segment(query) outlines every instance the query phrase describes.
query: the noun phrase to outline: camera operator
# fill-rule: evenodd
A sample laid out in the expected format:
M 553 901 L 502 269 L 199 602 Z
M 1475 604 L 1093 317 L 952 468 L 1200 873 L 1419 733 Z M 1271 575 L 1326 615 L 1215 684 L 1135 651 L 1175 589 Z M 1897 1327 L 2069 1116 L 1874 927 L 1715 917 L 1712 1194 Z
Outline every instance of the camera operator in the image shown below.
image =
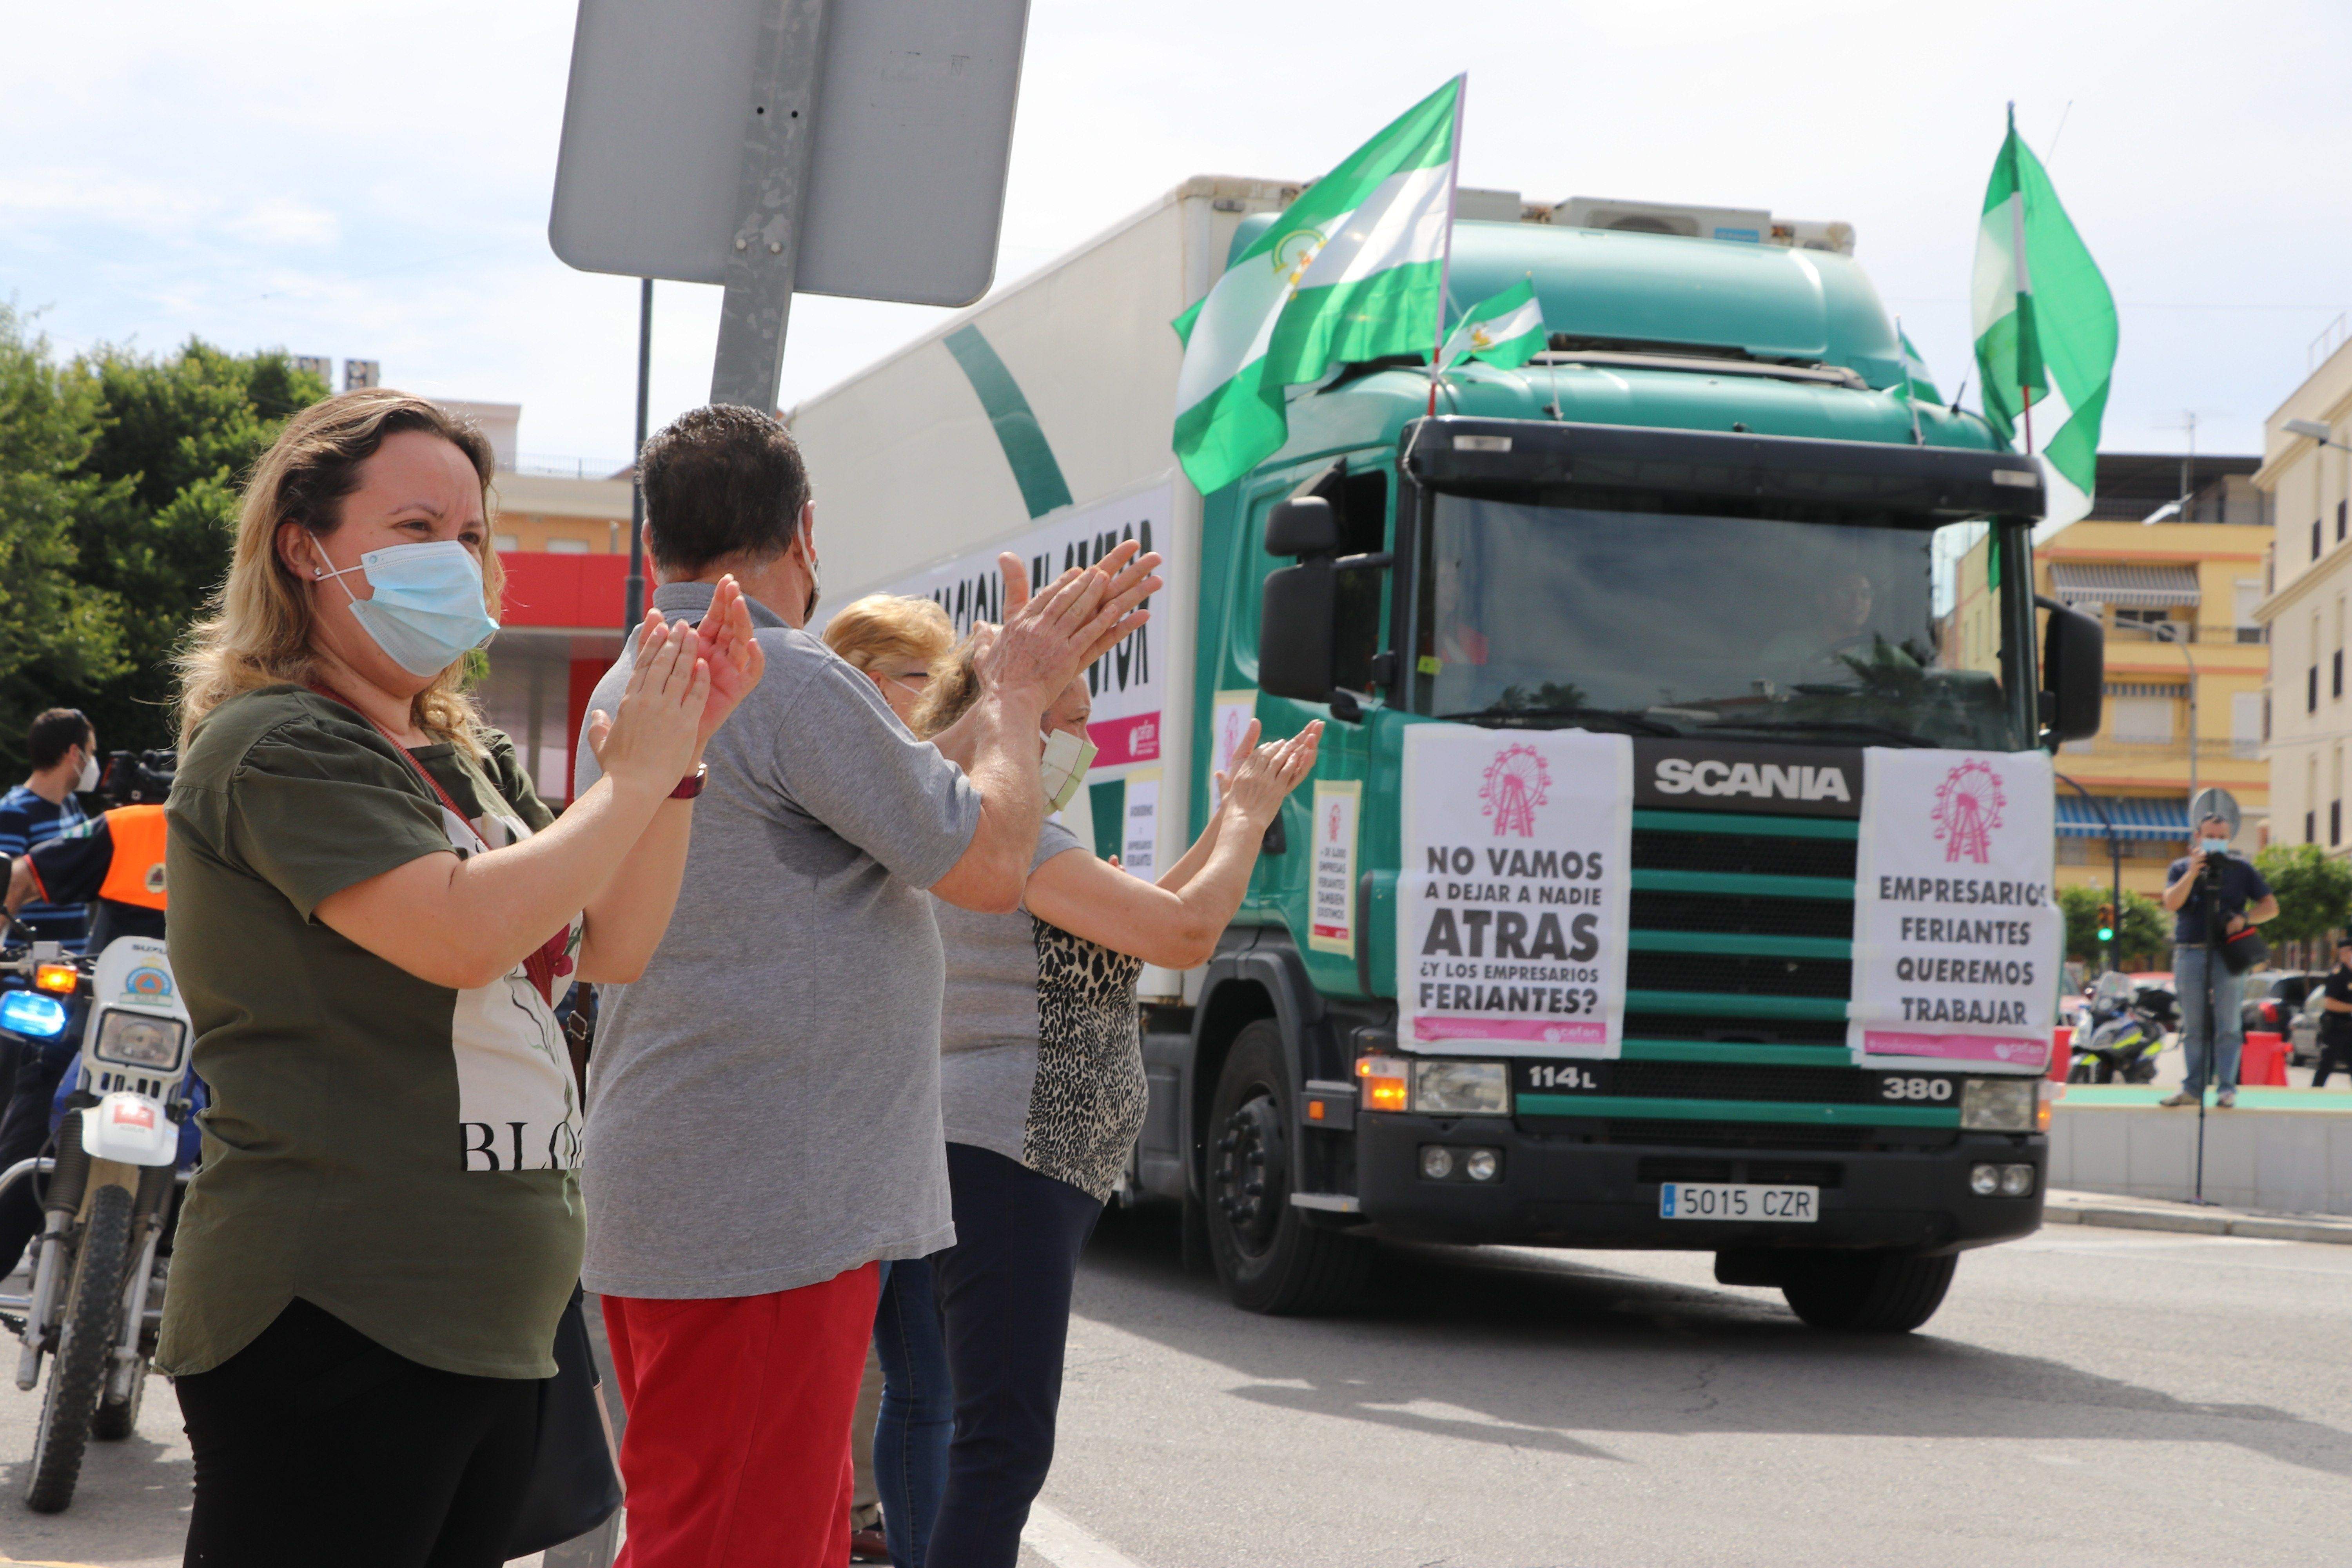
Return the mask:
M 2242 1044 L 2240 977 L 2224 961 L 2220 943 L 2252 926 L 2272 920 L 2279 911 L 2278 900 L 2252 864 L 2229 853 L 2231 826 L 2224 816 L 2210 814 L 2199 821 L 2189 856 L 2171 864 L 2160 901 L 2175 913 L 2174 984 L 2182 1007 L 2182 1037 L 2188 1072 L 2182 1089 L 2159 1102 L 2167 1107 L 2200 1104 L 2209 1081 L 2218 1085 L 2217 1108 L 2234 1107 Z

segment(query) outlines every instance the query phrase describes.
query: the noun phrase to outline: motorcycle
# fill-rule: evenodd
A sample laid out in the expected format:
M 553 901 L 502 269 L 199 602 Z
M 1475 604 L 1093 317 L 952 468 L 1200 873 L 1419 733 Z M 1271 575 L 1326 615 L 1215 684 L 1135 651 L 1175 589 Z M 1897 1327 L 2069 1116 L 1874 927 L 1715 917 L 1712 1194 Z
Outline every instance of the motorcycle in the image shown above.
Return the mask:
M 2101 977 L 2078 1017 L 2067 1082 L 2149 1084 L 2157 1078 L 2158 1059 L 2168 1036 L 2178 1028 L 2179 1019 L 2176 994 L 2162 985 L 2136 986 L 2126 975 L 2111 973 Z
M 193 1034 L 161 941 L 123 935 L 94 958 L 72 955 L 52 942 L 0 945 L 0 1026 L 29 1044 L 45 1045 L 67 1032 L 77 1011 L 83 1015 L 79 1087 L 70 1093 L 48 1154 L 0 1171 L 0 1192 L 21 1181 L 33 1181 L 43 1215 L 27 1296 L 0 1298 L 0 1320 L 23 1339 L 16 1382 L 25 1391 L 37 1385 L 46 1361 L 49 1373 L 26 1485 L 26 1506 L 38 1512 L 59 1512 L 70 1503 L 89 1439 L 120 1440 L 134 1429 L 159 1331 L 169 1261 L 167 1230 L 194 1162 L 184 1160 L 183 1133 L 196 1089 L 187 1068 Z

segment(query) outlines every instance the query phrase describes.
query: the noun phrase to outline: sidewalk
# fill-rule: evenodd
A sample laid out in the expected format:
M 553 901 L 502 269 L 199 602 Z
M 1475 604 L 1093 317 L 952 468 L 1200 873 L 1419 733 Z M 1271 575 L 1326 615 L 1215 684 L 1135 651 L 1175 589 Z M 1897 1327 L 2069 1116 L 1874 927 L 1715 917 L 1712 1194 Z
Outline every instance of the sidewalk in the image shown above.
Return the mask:
M 2046 1193 L 2044 1224 L 2076 1224 L 2331 1244 L 2352 1245 L 2352 1218 L 2325 1215 L 2268 1213 L 2150 1198 L 2128 1197 L 2054 1188 Z

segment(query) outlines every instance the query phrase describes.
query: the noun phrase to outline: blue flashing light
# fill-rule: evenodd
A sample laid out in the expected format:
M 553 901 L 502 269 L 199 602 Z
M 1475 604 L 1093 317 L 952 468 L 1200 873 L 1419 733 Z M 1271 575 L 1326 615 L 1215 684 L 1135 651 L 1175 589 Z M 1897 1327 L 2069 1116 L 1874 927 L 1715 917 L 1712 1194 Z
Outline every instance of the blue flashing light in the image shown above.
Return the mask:
M 67 1026 L 68 1015 L 65 1006 L 55 998 L 29 991 L 12 991 L 0 997 L 0 1026 L 21 1035 L 39 1038 L 50 1038 L 61 1034 Z

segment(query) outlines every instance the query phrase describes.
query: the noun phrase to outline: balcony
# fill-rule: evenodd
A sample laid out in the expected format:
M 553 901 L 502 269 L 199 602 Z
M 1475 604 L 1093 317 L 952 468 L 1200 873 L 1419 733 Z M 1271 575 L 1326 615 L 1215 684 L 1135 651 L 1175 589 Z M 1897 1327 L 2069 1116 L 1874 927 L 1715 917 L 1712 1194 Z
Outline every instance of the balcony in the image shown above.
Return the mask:
M 2191 743 L 2186 740 L 2133 740 L 2104 735 L 2063 743 L 2060 754 L 2063 758 L 2086 756 L 2157 764 L 2186 762 L 2191 753 Z M 2194 742 L 2194 754 L 2200 759 L 2257 761 L 2262 759 L 2263 743 L 2258 737 L 2199 740 Z

